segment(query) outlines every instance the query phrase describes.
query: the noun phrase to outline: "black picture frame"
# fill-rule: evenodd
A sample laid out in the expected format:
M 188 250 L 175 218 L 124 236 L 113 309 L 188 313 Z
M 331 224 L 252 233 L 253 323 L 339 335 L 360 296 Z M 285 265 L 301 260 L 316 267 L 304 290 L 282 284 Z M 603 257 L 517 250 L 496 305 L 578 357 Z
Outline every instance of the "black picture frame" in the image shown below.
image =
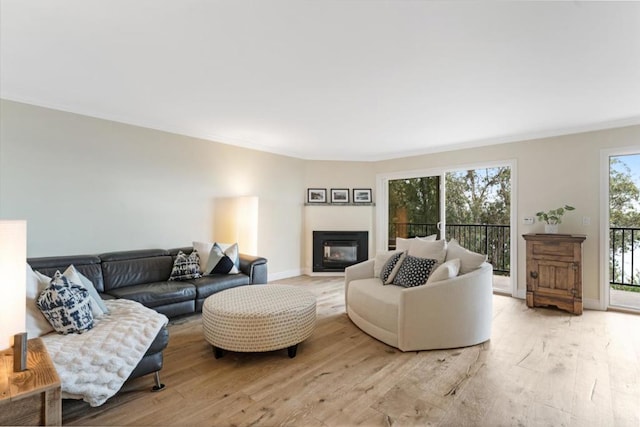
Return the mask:
M 327 203 L 327 192 L 326 188 L 308 188 L 307 193 L 307 203 Z
M 331 203 L 349 203 L 349 189 L 333 189 L 332 187 L 331 192 Z
M 372 191 L 369 187 L 369 189 L 365 188 L 355 188 L 351 191 L 353 192 L 353 196 L 352 198 L 354 203 L 372 203 Z

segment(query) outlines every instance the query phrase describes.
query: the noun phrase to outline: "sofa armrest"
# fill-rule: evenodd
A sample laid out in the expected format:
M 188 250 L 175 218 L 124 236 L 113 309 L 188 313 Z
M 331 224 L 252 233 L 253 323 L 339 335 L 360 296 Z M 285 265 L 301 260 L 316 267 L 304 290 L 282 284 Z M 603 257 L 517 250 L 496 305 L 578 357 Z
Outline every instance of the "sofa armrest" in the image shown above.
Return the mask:
M 239 254 L 240 262 L 240 271 L 249 276 L 251 284 L 267 284 L 268 278 L 267 259 L 262 257 L 248 255 L 243 253 Z
M 347 288 L 350 281 L 374 277 L 374 261 L 375 260 L 372 259 L 356 264 L 350 266 L 345 269 L 345 285 Z
M 483 342 L 490 338 L 491 333 L 493 292 L 492 287 L 493 272 L 490 264 L 485 263 L 478 270 L 430 285 L 404 289 L 401 294 L 399 303 L 398 346 L 403 352 L 419 349 L 454 348 Z
M 348 307 L 348 293 L 349 285 L 351 281 L 370 278 L 374 277 L 374 261 L 375 260 L 372 259 L 356 264 L 350 266 L 345 269 L 345 287 L 344 291 L 345 299 L 345 311 Z

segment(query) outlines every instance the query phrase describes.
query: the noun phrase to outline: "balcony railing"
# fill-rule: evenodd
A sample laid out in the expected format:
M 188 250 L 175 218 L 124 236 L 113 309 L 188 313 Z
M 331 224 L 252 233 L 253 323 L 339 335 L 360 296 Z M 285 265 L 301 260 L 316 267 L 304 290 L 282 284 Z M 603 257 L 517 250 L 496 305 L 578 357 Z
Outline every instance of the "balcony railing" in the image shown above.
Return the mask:
M 478 253 L 487 254 L 488 260 L 493 266 L 494 272 L 508 275 L 510 271 L 510 225 L 464 224 L 446 224 L 446 240 L 454 238 L 465 248 Z M 438 233 L 437 225 L 432 223 L 391 223 L 390 236 L 394 236 L 389 243 L 389 248 L 395 248 L 395 237 L 411 238 L 418 236 L 426 236 Z
M 609 272 L 610 284 L 620 285 L 635 286 L 640 287 L 640 249 L 640 228 L 626 227 L 610 227 L 610 270 Z

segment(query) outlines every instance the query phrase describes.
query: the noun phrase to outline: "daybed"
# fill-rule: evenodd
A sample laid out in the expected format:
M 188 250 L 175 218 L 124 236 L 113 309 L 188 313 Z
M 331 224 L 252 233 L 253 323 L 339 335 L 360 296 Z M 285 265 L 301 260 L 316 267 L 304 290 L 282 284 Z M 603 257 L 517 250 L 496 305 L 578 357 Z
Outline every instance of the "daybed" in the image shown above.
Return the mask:
M 391 284 L 384 285 L 380 275 L 381 265 L 389 258 L 389 254 L 382 254 L 373 259 L 348 267 L 345 272 L 345 294 L 347 314 L 354 324 L 371 336 L 403 351 L 409 351 L 454 348 L 474 345 L 488 340 L 491 335 L 492 311 L 492 265 L 482 261 L 487 258 L 467 251 L 453 241 L 440 257 L 439 265 L 447 261 L 452 264 L 462 257 L 460 264 L 460 275 L 437 281 L 430 281 L 421 286 L 403 287 Z
M 167 346 L 169 337 L 164 316 L 172 317 L 201 311 L 204 300 L 212 294 L 231 287 L 263 283 L 267 283 L 267 261 L 263 258 L 239 254 L 239 274 L 214 274 L 195 279 L 181 281 L 175 280 L 169 281 L 176 256 L 180 251 L 189 255 L 193 250 L 193 246 L 168 250 L 156 249 L 113 252 L 99 255 L 84 255 L 30 258 L 26 260 L 33 270 L 52 278 L 56 271 L 62 272 L 71 265 L 80 273 L 90 280 L 111 311 L 126 316 L 130 322 L 146 323 L 144 309 L 136 310 L 137 304 L 126 304 L 126 300 L 135 301 L 159 313 L 164 325 L 160 324 L 149 341 L 152 341 L 129 375 L 129 379 L 138 377 L 155 372 L 156 389 L 162 388 L 158 374 L 163 365 L 163 350 Z M 106 332 L 92 329 L 91 334 L 85 333 L 71 338 L 86 341 L 87 337 L 94 336 L 102 342 Z M 116 329 L 120 326 L 118 320 L 109 315 L 109 321 L 96 322 L 96 329 L 108 327 Z M 55 352 L 64 350 L 63 340 L 72 335 L 60 335 L 61 344 L 53 344 L 44 337 L 50 353 L 55 345 Z M 146 317 L 150 323 L 158 323 L 158 318 L 152 310 Z M 85 342 L 84 345 L 91 346 L 92 342 Z M 93 400 L 89 402 L 93 405 L 99 400 Z M 65 394 L 63 378 L 63 398 Z M 35 334 L 31 333 L 29 338 L 33 338 Z M 82 376 L 90 373 L 81 372 Z M 73 397 L 68 392 L 67 397 Z

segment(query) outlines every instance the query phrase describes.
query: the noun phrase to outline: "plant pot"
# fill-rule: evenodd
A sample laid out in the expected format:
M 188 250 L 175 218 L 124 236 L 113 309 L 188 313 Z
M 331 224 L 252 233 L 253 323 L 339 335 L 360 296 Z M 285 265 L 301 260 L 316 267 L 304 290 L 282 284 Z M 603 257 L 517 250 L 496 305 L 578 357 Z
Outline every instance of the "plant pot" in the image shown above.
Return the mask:
M 545 224 L 545 233 L 550 234 L 557 234 L 558 232 L 558 224 Z

